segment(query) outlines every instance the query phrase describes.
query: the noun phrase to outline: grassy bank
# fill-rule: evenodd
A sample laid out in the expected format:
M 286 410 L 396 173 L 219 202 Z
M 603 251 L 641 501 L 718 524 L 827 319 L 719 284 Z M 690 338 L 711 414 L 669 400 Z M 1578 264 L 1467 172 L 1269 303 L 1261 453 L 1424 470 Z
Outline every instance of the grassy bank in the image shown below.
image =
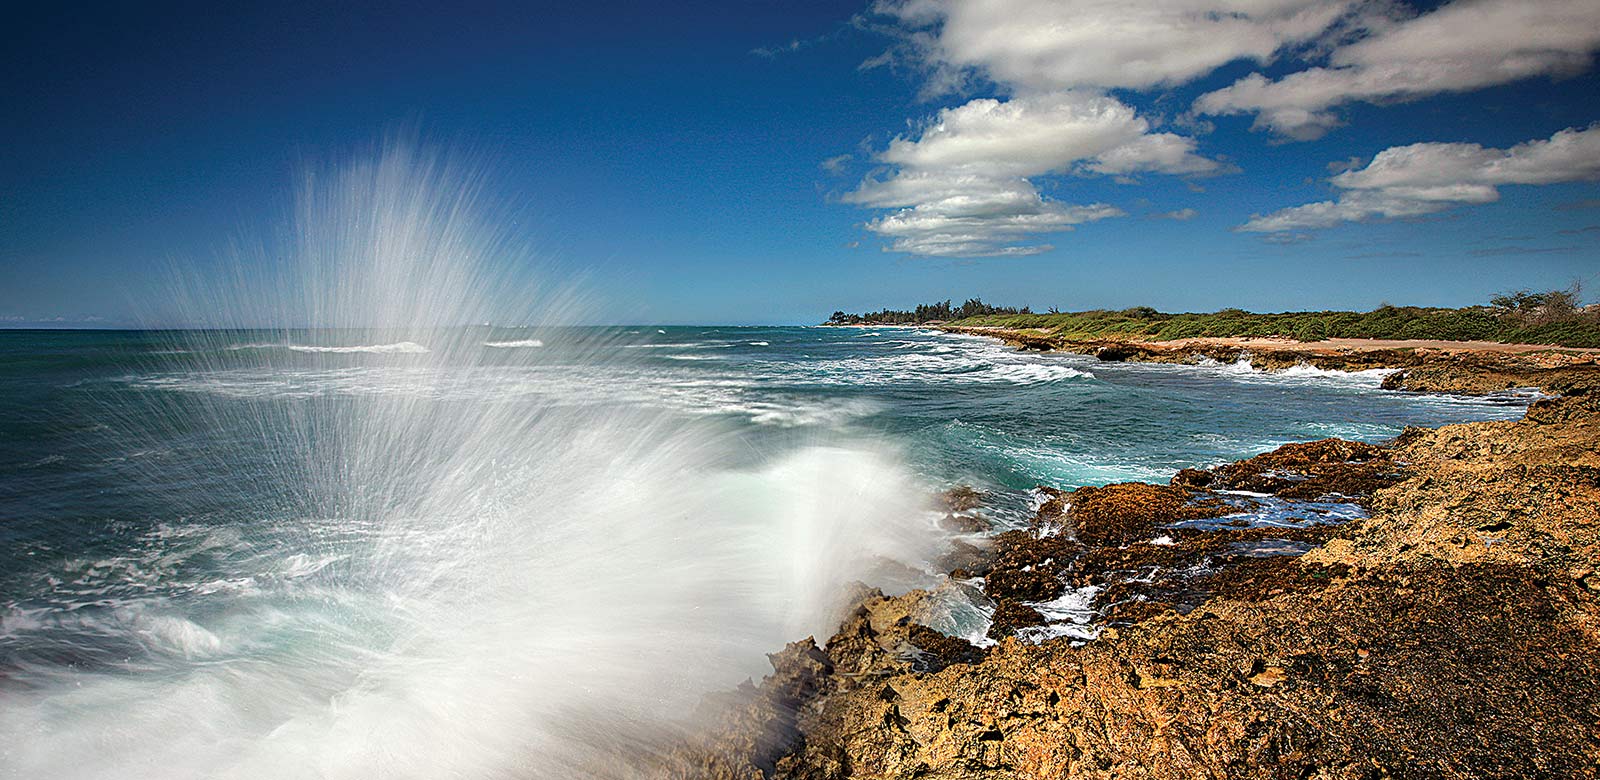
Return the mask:
M 1282 337 L 1305 341 L 1339 338 L 1472 340 L 1576 347 L 1600 347 L 1600 317 L 1591 312 L 1550 319 L 1521 316 L 1484 306 L 1458 309 L 1384 306 L 1369 312 L 1329 311 L 1256 314 L 1232 308 L 1212 313 L 1163 313 L 1147 307 L 1110 311 L 976 316 L 953 321 L 953 325 L 1043 329 L 1070 341 L 1109 338 L 1133 338 L 1156 341 L 1200 337 Z

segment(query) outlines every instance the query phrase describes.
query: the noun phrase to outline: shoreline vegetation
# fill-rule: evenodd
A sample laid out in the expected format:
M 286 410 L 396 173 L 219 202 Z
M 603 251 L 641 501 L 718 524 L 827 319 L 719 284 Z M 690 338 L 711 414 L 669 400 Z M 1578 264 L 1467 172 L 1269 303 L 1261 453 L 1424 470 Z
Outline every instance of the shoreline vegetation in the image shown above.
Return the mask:
M 838 632 L 821 644 L 807 637 L 772 655 L 773 675 L 707 704 L 713 725 L 652 758 L 662 776 L 713 778 L 1174 778 L 1593 777 L 1600 761 L 1600 468 L 1600 372 L 1595 353 L 1437 348 L 1312 350 L 1284 345 L 1280 355 L 1238 338 L 1201 344 L 1198 349 L 1283 367 L 1321 360 L 1330 368 L 1400 367 L 1385 387 L 1473 393 L 1524 386 L 1542 391 L 1522 420 L 1411 428 L 1384 445 L 1330 439 L 1287 446 L 1219 467 L 1183 469 L 1167 484 L 1129 483 L 1065 491 L 1043 486 L 1031 529 L 997 532 L 983 518 L 984 493 L 963 487 L 944 495 L 947 529 L 960 536 L 944 562 L 951 588 L 968 588 L 994 605 L 993 646 L 981 647 L 929 628 L 931 594 L 865 592 Z M 996 336 L 1023 348 L 1122 349 L 1101 359 L 1194 361 L 1196 342 L 1165 349 L 1130 339 L 1055 340 L 1001 323 L 975 325 L 945 322 L 946 330 Z M 1050 605 L 1080 594 L 1092 612 L 1090 641 L 1063 636 L 1035 643 L 1020 635 L 1063 619 Z M 1279 526 L 1229 522 L 1243 502 L 1313 519 Z M 1354 515 L 1314 520 L 1331 503 L 1361 508 Z
M 1029 307 L 991 306 L 974 297 L 956 307 L 948 300 L 903 311 L 889 309 L 857 315 L 837 310 L 825 325 L 912 325 L 1002 329 L 1030 333 L 1057 345 L 1111 341 L 1160 342 L 1202 338 L 1240 338 L 1275 339 L 1304 343 L 1349 339 L 1396 341 L 1428 340 L 1432 341 L 1487 342 L 1578 348 L 1600 348 L 1600 304 L 1582 306 L 1581 289 L 1575 284 L 1568 289 L 1542 292 L 1517 291 L 1494 296 L 1487 305 L 1458 308 L 1436 308 L 1383 305 L 1369 312 L 1337 311 L 1260 313 L 1228 308 L 1212 313 L 1163 313 L 1147 306 L 1118 310 L 1033 313 Z

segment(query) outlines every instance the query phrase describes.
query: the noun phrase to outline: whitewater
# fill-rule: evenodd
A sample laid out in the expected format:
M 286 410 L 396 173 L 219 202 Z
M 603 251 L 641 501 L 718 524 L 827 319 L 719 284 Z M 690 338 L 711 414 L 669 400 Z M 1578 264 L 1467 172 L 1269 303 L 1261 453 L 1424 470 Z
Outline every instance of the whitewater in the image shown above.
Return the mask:
M 997 529 L 1025 524 L 1039 483 L 1062 487 L 1151 478 L 1324 436 L 1380 441 L 1408 426 L 1519 417 L 1526 399 L 1425 396 L 1380 391 L 1381 375 L 1304 371 L 1264 374 L 1247 366 L 1105 364 L 1083 356 L 1019 353 L 991 340 L 910 328 L 576 326 L 582 298 L 526 270 L 539 264 L 490 218 L 480 181 L 435 156 L 395 146 L 308 177 L 285 238 L 233 260 L 236 276 L 175 282 L 176 307 L 208 316 L 208 328 L 180 331 L 0 332 L 0 777 L 39 778 L 629 777 L 614 759 L 688 726 L 701 697 L 763 673 L 766 655 L 791 640 L 831 635 L 858 582 L 892 591 L 940 585 L 936 561 L 949 540 L 932 497 L 940 490 L 969 484 L 987 493 L 986 519 Z M 952 609 L 944 630 L 981 635 L 981 610 Z M 1088 602 L 1070 593 L 1054 609 L 1077 616 Z

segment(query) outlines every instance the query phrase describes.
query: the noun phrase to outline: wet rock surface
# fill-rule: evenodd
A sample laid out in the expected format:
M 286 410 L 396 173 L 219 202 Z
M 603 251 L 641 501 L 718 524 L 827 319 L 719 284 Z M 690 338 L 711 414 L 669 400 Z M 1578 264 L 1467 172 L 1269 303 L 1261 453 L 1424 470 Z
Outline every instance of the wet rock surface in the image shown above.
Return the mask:
M 1525 420 L 1411 429 L 1387 448 L 1336 440 L 1294 445 L 1212 470 L 1185 470 L 1170 484 L 1045 491 L 1033 529 L 1000 533 L 956 575 L 978 579 L 995 606 L 994 646 L 983 649 L 934 631 L 919 620 L 929 594 L 888 597 L 871 591 L 824 649 L 803 641 L 772 657 L 775 673 L 726 709 L 704 734 L 671 750 L 654 776 L 726 778 L 1174 778 L 1595 777 L 1600 770 L 1600 407 L 1596 371 L 1554 375 L 1564 396 L 1534 405 Z M 1064 637 L 1033 643 L 1014 634 L 1046 618 L 1036 606 L 1069 589 L 1092 587 L 1101 634 L 1089 643 Z M 1307 508 L 1307 521 L 1235 528 L 1227 518 L 1261 509 Z M 1316 501 L 1331 496 L 1358 503 L 1371 515 L 1337 523 L 1316 520 Z
M 1193 488 L 1237 490 L 1270 494 L 1289 499 L 1314 500 L 1331 497 L 1361 500 L 1403 478 L 1404 467 L 1392 459 L 1388 450 L 1371 444 L 1335 439 L 1285 445 L 1276 450 L 1209 470 L 1184 469 L 1174 479 L 1173 484 Z

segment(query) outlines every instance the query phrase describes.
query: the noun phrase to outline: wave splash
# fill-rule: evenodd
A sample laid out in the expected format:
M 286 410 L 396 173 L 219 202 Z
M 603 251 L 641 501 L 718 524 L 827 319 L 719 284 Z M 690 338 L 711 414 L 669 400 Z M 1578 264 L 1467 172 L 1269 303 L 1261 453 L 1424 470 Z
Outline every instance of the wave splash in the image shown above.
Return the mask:
M 220 514 L 196 497 L 173 496 L 170 523 L 111 566 L 87 565 L 78 590 L 60 590 L 3 629 L 40 647 L 56 642 L 0 684 L 0 741 L 8 767 L 26 777 L 105 778 L 629 777 L 616 755 L 647 748 L 651 734 L 680 727 L 703 694 L 765 671 L 764 654 L 797 637 L 832 633 L 853 579 L 900 589 L 917 583 L 935 535 L 913 479 L 894 450 L 870 442 L 793 439 L 759 452 L 706 419 L 635 407 L 542 405 L 534 398 L 458 398 L 441 391 L 505 368 L 485 358 L 481 335 L 452 324 L 506 320 L 493 291 L 511 289 L 506 272 L 486 260 L 504 255 L 505 236 L 471 216 L 473 187 L 427 156 L 392 147 L 375 159 L 313 183 L 300 210 L 298 247 L 283 270 L 295 284 L 245 288 L 219 297 L 241 316 L 326 328 L 380 328 L 386 337 L 368 347 L 306 347 L 288 365 L 284 349 L 251 350 L 228 357 L 204 331 L 186 337 L 198 360 L 215 360 L 215 372 L 238 371 L 242 353 L 257 373 L 346 370 L 341 350 L 397 350 L 413 360 L 362 368 L 361 381 L 375 392 L 330 397 L 147 392 L 149 408 L 122 410 L 149 438 L 190 443 L 203 434 L 215 474 L 242 474 Z M 58 662 L 92 645 L 105 648 L 92 664 Z M 256 290 L 295 291 L 263 306 Z M 175 477 L 151 470 L 149 485 L 172 485 Z M 514 359 L 537 361 L 542 350 L 522 349 Z

